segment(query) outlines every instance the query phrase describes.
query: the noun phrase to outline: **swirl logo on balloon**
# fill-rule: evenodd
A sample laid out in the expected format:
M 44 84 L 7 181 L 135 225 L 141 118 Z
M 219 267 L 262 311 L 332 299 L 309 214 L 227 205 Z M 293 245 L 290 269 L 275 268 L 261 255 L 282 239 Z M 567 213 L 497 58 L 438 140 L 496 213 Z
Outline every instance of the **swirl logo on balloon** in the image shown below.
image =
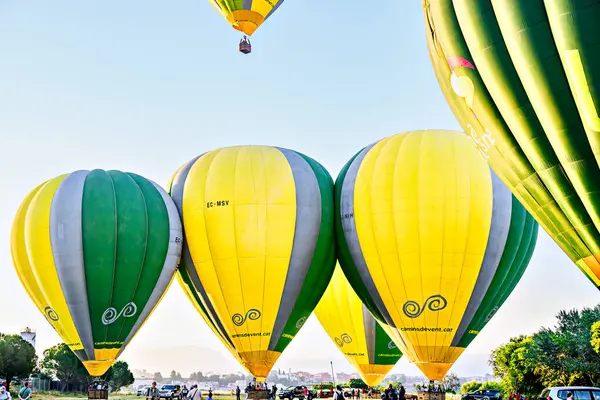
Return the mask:
M 393 342 L 395 341 L 391 340 L 390 341 L 388 344 L 388 349 L 393 349 L 397 348 L 397 345 Z
M 110 307 L 106 309 L 102 315 L 101 320 L 104 325 L 110 325 L 116 321 L 122 316 L 125 318 L 129 318 L 133 316 L 137 313 L 137 307 L 134 302 L 130 302 L 123 307 L 119 313 L 114 307 Z
M 299 329 L 304 325 L 307 319 L 306 317 L 301 317 L 296 323 L 296 328 Z
M 49 306 L 48 306 L 44 308 L 44 313 L 48 319 L 55 322 L 59 320 L 59 317 L 57 313 Z
M 251 309 L 247 311 L 245 315 L 243 315 L 239 313 L 234 314 L 232 317 L 232 321 L 236 326 L 240 326 L 244 324 L 247 320 L 257 320 L 261 317 L 261 313 L 259 310 L 255 309 Z
M 336 337 L 335 340 L 336 344 L 340 347 L 343 347 L 344 344 L 348 344 L 352 342 L 352 340 L 351 336 L 346 333 L 343 333 L 340 337 Z
M 447 305 L 447 301 L 444 297 L 439 294 L 429 296 L 425 301 L 422 307 L 416 302 L 412 300 L 408 300 L 403 306 L 403 311 L 406 316 L 410 318 L 416 318 L 420 316 L 425 310 L 427 307 L 431 311 L 437 312 L 443 310 Z

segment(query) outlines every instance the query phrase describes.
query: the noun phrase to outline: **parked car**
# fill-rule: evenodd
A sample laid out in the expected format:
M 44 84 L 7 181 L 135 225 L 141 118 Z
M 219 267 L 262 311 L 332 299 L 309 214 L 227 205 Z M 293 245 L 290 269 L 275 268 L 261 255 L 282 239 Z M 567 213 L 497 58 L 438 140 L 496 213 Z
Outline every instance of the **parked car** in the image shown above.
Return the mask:
M 179 385 L 163 385 L 159 391 L 160 397 L 163 398 L 168 399 L 172 399 L 177 398 L 181 390 L 181 386 Z
M 136 396 L 145 396 L 147 392 L 150 387 L 151 386 L 144 386 L 140 388 L 139 387 L 136 394 L 138 395 Z
M 297 399 L 305 399 L 304 393 L 304 389 L 308 387 L 304 386 L 291 386 L 286 388 L 282 388 L 279 393 L 279 397 L 281 400 L 286 399 L 290 400 Z M 312 394 L 311 398 L 317 398 L 317 390 L 308 389 L 309 393 Z
M 462 400 L 483 400 L 502 399 L 502 393 L 498 390 L 492 390 L 484 389 L 482 390 L 477 390 L 471 393 L 463 394 L 462 396 Z
M 573 394 L 574 400 L 600 400 L 600 388 L 595 387 L 575 386 L 566 386 L 564 387 L 551 387 L 544 389 L 540 395 L 539 400 L 566 400 L 569 392 Z

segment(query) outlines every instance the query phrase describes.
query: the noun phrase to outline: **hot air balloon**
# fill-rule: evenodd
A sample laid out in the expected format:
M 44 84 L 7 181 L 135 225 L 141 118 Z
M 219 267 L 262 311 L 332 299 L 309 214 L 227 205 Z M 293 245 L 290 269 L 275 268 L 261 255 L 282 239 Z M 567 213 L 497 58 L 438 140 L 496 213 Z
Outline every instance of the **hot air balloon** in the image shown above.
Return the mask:
M 600 288 L 600 169 L 598 164 L 600 152 L 600 57 L 597 52 L 600 41 L 600 0 L 543 1 L 539 0 L 511 1 L 425 0 L 424 4 L 429 52 L 438 81 L 454 114 L 473 142 L 502 180 L 561 248 L 596 286 Z
M 508 297 L 526 269 L 536 242 L 538 225 L 489 168 L 465 134 L 453 131 L 427 130 L 402 133 L 389 137 L 365 148 L 346 164 L 336 181 L 336 232 L 340 263 L 349 281 L 360 298 L 396 342 L 403 354 L 431 380 L 441 380 L 452 365 Z
M 313 159 L 291 150 L 267 146 L 234 146 L 208 152 L 188 162 L 176 172 L 170 185 L 170 192 L 180 213 L 184 229 L 184 245 L 179 273 L 184 289 L 210 327 L 238 360 L 259 381 L 263 381 L 280 355 L 309 317 L 325 290 L 335 268 L 335 252 L 333 228 L 333 182 L 327 171 Z
M 231 24 L 233 28 L 244 33 L 244 37 L 240 40 L 239 51 L 245 54 L 251 53 L 251 45 L 247 36 L 251 36 L 254 32 L 265 20 L 271 16 L 285 0 L 209 0 L 216 10 Z
M 348 282 L 341 268 L 337 266 L 335 270 L 331 281 L 325 293 L 315 309 L 315 313 L 319 321 L 327 333 L 347 359 L 352 364 L 366 384 L 371 387 L 379 385 L 401 357 L 402 355 L 394 341 L 387 334 L 363 304 Z
M 90 375 L 100 377 L 108 370 L 137 332 L 159 302 L 172 280 L 181 254 L 182 228 L 176 207 L 166 191 L 147 179 L 132 173 L 98 170 L 80 170 L 51 179 L 36 187 L 23 201 L 18 211 L 12 228 L 11 249 L 14 264 L 17 274 L 30 297 L 59 335 L 83 363 Z

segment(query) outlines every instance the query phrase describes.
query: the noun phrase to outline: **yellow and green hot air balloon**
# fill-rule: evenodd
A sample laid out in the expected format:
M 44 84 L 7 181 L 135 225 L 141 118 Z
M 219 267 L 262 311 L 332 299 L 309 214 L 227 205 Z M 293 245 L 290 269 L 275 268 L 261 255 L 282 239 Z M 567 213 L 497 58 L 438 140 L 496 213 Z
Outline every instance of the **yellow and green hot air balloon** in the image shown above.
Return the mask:
M 490 0 L 425 0 L 424 5 L 429 53 L 442 91 L 460 124 L 500 178 L 563 250 L 595 285 L 600 288 L 600 54 L 600 0 L 530 0 L 512 1 Z
M 47 181 L 36 188 L 25 198 L 18 211 L 12 229 L 11 248 L 14 265 L 24 287 L 38 308 L 65 342 L 81 360 L 91 376 L 101 376 L 109 369 L 157 305 L 171 282 L 181 255 L 182 227 L 175 205 L 164 189 L 139 175 L 114 171 L 95 170 L 91 171 L 79 170 Z
M 325 290 L 335 267 L 335 255 L 333 227 L 333 182 L 327 171 L 313 159 L 291 150 L 267 146 L 236 146 L 211 151 L 191 160 L 177 171 L 170 185 L 170 192 L 179 210 L 183 224 L 185 241 L 179 273 L 185 292 L 214 332 L 241 363 L 259 381 L 264 380 L 280 355 L 309 317 Z
M 251 36 L 259 26 L 263 23 L 283 4 L 284 0 L 208 0 L 213 6 L 228 22 L 235 29 L 242 32 L 246 35 Z M 240 44 L 239 49 L 242 53 L 247 54 L 251 52 L 251 46 L 245 35 Z
M 382 322 L 405 356 L 431 380 L 441 380 L 455 361 L 508 297 L 526 269 L 536 242 L 538 225 L 487 165 L 465 134 L 453 131 L 428 130 L 404 133 L 391 136 L 365 148 L 346 164 L 336 182 L 336 232 L 340 263 L 357 294 L 377 319 Z
M 402 355 L 397 346 L 364 305 L 348 282 L 341 268 L 338 265 L 326 291 L 315 309 L 315 313 L 319 321 L 327 333 L 347 359 L 352 364 L 366 384 L 371 387 L 379 385 L 401 357 Z

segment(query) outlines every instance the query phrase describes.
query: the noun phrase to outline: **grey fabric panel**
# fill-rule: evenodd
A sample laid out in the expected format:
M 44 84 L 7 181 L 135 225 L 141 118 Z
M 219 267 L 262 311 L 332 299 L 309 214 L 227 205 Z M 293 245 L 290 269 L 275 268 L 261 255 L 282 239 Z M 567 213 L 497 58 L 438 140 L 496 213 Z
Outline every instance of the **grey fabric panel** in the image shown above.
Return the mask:
M 508 237 L 510 226 L 512 210 L 512 196 L 510 191 L 490 169 L 492 182 L 493 198 L 492 218 L 488 240 L 481 268 L 470 299 L 460 324 L 456 331 L 451 345 L 456 347 L 471 322 L 485 295 L 495 275 L 501 259 Z
M 363 303 L 362 307 L 363 319 L 367 349 L 368 359 L 370 364 L 375 364 L 376 333 L 376 325 L 377 323 L 375 319 L 368 310 Z
M 213 321 L 225 339 L 234 347 L 232 342 L 219 318 L 218 318 L 213 306 L 209 300 L 206 292 L 201 282 L 196 270 L 188 247 L 184 237 L 182 252 L 182 267 L 186 269 L 194 287 L 204 302 L 210 317 Z M 170 193 L 176 207 L 177 207 L 182 224 L 184 224 L 183 213 L 183 202 L 184 188 L 187 177 L 192 167 L 206 152 L 194 158 L 180 169 L 174 178 L 171 187 Z
M 251 10 L 252 8 L 252 6 L 253 0 L 243 0 L 243 9 L 246 10 Z
M 396 327 L 376 288 L 373 280 L 370 274 L 360 246 L 354 218 L 342 218 L 342 225 L 346 241 L 355 266 L 360 275 L 363 282 L 375 304 L 389 326 Z M 342 184 L 340 204 L 340 211 L 341 215 L 351 214 L 354 215 L 354 194 L 355 182 L 360 166 L 366 155 L 376 143 L 374 143 L 363 150 L 354 160 L 349 168 Z
M 167 289 L 172 279 L 175 272 L 181 256 L 183 236 L 182 224 L 176 207 L 173 201 L 162 187 L 151 181 L 160 194 L 167 210 L 169 221 L 169 244 L 164 264 L 161 273 L 154 289 L 150 297 L 120 349 L 118 354 L 120 355 L 160 300 Z
M 284 1 L 285 0 L 279 0 L 267 15 L 266 17 L 265 15 L 265 20 L 269 18 L 277 9 Z
M 72 173 L 63 180 L 57 189 L 52 200 L 50 214 L 50 238 L 53 256 L 61 288 L 72 319 L 84 349 L 77 352 L 82 360 L 95 360 L 94 343 L 87 292 L 82 239 L 82 212 L 83 190 L 89 171 L 81 170 Z
M 296 303 L 312 261 L 320 230 L 322 208 L 320 188 L 317 179 L 313 170 L 306 160 L 293 151 L 281 148 L 276 148 L 282 152 L 287 159 L 292 171 L 296 187 L 296 219 L 293 246 L 279 309 L 269 343 L 269 350 L 273 350 L 280 338 Z

